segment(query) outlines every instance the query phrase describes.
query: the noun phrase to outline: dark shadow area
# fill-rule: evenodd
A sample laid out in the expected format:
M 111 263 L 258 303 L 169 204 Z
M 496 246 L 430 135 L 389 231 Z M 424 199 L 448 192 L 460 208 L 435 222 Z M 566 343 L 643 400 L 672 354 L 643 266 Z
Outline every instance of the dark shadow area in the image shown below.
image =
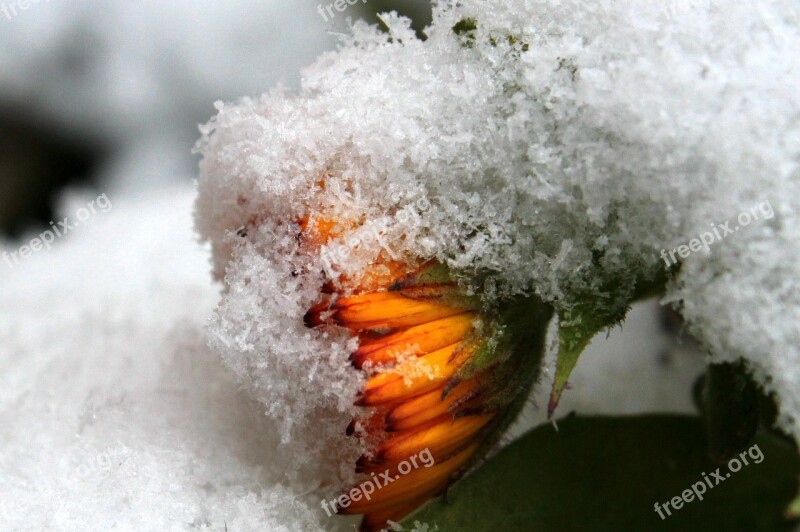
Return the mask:
M 103 158 L 103 148 L 92 146 L 70 139 L 64 134 L 28 116 L 22 111 L 0 108 L 0 234 L 13 237 L 33 226 L 47 225 L 54 217 L 54 200 L 64 187 L 79 185 L 91 185 L 94 171 Z

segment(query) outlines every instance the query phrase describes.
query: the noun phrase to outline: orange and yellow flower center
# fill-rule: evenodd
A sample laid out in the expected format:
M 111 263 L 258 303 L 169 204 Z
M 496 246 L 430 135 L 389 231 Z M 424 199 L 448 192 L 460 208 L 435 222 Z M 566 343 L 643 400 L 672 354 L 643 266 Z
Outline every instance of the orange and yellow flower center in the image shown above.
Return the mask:
M 357 285 L 347 284 L 348 296 L 336 287 L 307 313 L 306 322 L 309 327 L 337 326 L 346 328 L 359 338 L 359 346 L 351 355 L 352 364 L 366 375 L 367 382 L 354 402 L 366 412 L 352 423 L 347 432 L 371 443 L 371 449 L 357 461 L 356 470 L 361 473 L 387 472 L 394 482 L 338 511 L 347 514 L 364 514 L 362 530 L 376 530 L 405 516 L 431 497 L 445 490 L 448 484 L 470 461 L 480 446 L 482 433 L 492 421 L 495 412 L 473 412 L 468 409 L 481 390 L 479 375 L 459 382 L 455 375 L 481 344 L 475 333 L 480 316 L 466 298 L 458 297 L 458 288 L 448 279 L 425 279 L 424 273 L 438 266 L 432 263 L 419 266 L 384 261 L 374 269 L 390 273 L 382 276 L 369 276 Z M 301 221 L 301 230 L 309 242 L 320 245 L 340 236 L 351 224 L 341 225 L 322 219 L 311 222 L 306 218 Z M 428 452 L 434 462 L 401 475 L 397 466 L 424 451 Z
M 346 514 L 363 514 L 362 531 L 378 530 L 414 511 L 427 500 L 443 491 L 476 460 L 517 413 L 540 369 L 545 329 L 553 310 L 538 299 L 521 297 L 506 303 L 501 313 L 488 320 L 475 298 L 466 296 L 453 281 L 448 270 L 437 262 L 409 263 L 381 256 L 357 276 L 342 275 L 326 284 L 320 301 L 305 315 L 308 327 L 343 327 L 359 339 L 358 346 L 351 354 L 352 365 L 364 374 L 366 382 L 353 403 L 364 410 L 347 428 L 347 434 L 360 438 L 367 450 L 356 463 L 356 473 L 392 479 L 367 497 L 353 498 L 336 511 Z M 308 245 L 320 247 L 359 226 L 359 221 L 333 222 L 316 215 L 300 220 L 301 233 Z M 432 459 L 422 467 L 402 467 L 421 455 Z

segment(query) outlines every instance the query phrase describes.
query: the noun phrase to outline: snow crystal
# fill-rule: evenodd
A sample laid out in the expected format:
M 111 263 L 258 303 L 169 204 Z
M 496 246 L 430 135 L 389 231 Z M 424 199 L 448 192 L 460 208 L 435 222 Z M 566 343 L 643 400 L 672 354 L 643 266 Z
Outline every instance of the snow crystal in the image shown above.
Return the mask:
M 664 3 L 641 0 L 621 2 L 466 0 L 439 3 L 425 41 L 417 39 L 404 18 L 384 16 L 390 34 L 357 23 L 338 51 L 325 54 L 305 72 L 299 94 L 281 90 L 219 106 L 198 147 L 202 155 L 196 226 L 213 247 L 215 275 L 226 280 L 226 293 L 214 319 L 215 347 L 242 380 L 252 382 L 260 400 L 292 409 L 296 426 L 324 400 L 340 409 L 351 384 L 336 364 L 344 361 L 344 339 L 325 339 L 300 327 L 298 319 L 320 288 L 322 271 L 353 274 L 380 254 L 446 261 L 468 281 L 488 272 L 480 289 L 489 297 L 534 291 L 561 308 L 569 307 L 576 291 L 594 291 L 607 280 L 631 281 L 636 273 L 652 274 L 661 266 L 660 250 L 671 250 L 762 201 L 769 201 L 776 214 L 716 244 L 710 253 L 691 253 L 669 288 L 666 301 L 680 305 L 692 331 L 719 360 L 743 356 L 780 397 L 785 425 L 800 436 L 800 319 L 799 265 L 800 155 L 800 37 L 795 2 L 712 0 Z M 341 251 L 351 233 L 317 253 L 296 246 L 297 219 L 309 215 L 369 221 L 354 231 L 366 231 L 348 254 Z M 309 389 L 325 384 L 318 397 L 284 404 L 291 394 L 281 382 L 287 375 L 304 375 L 313 368 Z M 324 346 L 329 359 L 317 365 L 302 355 Z

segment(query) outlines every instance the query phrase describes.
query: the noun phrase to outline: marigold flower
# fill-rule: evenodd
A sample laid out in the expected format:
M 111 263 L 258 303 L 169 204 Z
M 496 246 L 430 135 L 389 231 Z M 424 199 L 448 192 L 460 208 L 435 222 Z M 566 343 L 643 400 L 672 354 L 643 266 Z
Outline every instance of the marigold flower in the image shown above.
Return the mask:
M 368 450 L 356 463 L 357 473 L 372 474 L 388 472 L 391 481 L 367 497 L 352 501 L 338 512 L 345 514 L 364 514 L 361 527 L 365 531 L 377 530 L 406 516 L 430 498 L 445 491 L 449 484 L 465 472 L 497 439 L 517 413 L 539 371 L 545 327 L 552 311 L 538 300 L 522 298 L 488 312 L 478 296 L 467 296 L 453 279 L 447 268 L 438 262 L 410 263 L 379 259 L 356 281 L 346 278 L 328 284 L 320 302 L 307 312 L 306 323 L 309 327 L 343 327 L 359 338 L 359 346 L 351 355 L 352 364 L 366 376 L 366 383 L 354 403 L 364 409 L 364 415 L 352 421 L 346 432 L 360 438 Z M 337 222 L 314 216 L 300 219 L 302 236 L 309 244 L 321 246 L 359 224 L 353 221 Z M 433 457 L 433 465 L 401 472 L 397 466 L 424 451 Z M 492 320 L 489 312 L 499 312 Z

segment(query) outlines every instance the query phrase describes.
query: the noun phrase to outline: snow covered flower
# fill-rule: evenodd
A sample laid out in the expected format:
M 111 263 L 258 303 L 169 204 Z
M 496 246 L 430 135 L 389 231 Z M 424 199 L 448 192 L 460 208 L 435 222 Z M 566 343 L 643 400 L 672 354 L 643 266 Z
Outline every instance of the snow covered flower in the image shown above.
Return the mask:
M 366 475 L 429 443 L 437 465 L 388 484 L 371 498 L 346 509 L 367 512 L 368 524 L 409 511 L 480 457 L 501 431 L 539 372 L 544 324 L 558 314 L 558 350 L 549 411 L 555 406 L 581 353 L 595 335 L 621 323 L 633 301 L 653 294 L 678 307 L 687 327 L 716 363 L 746 359 L 746 368 L 779 402 L 779 426 L 800 440 L 799 344 L 800 292 L 796 291 L 800 185 L 797 161 L 798 58 L 795 52 L 800 39 L 789 2 L 703 2 L 672 12 L 651 1 L 587 3 L 578 1 L 463 0 L 438 2 L 424 40 L 417 37 L 408 21 L 392 14 L 382 17 L 388 33 L 357 22 L 338 50 L 324 55 L 304 72 L 300 90 L 279 89 L 231 104 L 218 104 L 218 113 L 203 130 L 197 211 L 198 232 L 212 246 L 214 274 L 224 281 L 224 294 L 210 324 L 210 345 L 281 429 L 281 457 L 291 463 L 298 492 L 327 494 L 357 480 L 351 462 Z M 775 215 L 666 271 L 659 251 L 675 248 L 760 201 L 769 201 Z M 461 465 L 447 457 L 476 445 Z M 458 439 L 449 426 L 473 422 Z M 447 419 L 447 430 L 428 432 L 438 419 Z M 341 430 L 354 418 L 352 439 Z M 431 471 L 444 471 L 453 468 L 434 482 Z
M 365 411 L 347 427 L 347 433 L 363 441 L 366 451 L 357 461 L 356 472 L 371 475 L 380 489 L 370 488 L 368 496 L 354 496 L 336 509 L 342 514 L 365 514 L 361 529 L 376 530 L 407 515 L 431 497 L 444 491 L 451 482 L 482 456 L 514 418 L 537 375 L 541 361 L 544 330 L 551 314 L 548 306 L 526 297 L 501 306 L 499 315 L 486 312 L 478 295 L 467 295 L 454 280 L 447 267 L 435 261 L 413 265 L 385 259 L 369 266 L 358 282 L 343 278 L 340 283 L 328 281 L 321 301 L 308 311 L 304 320 L 309 327 L 343 327 L 359 340 L 350 358 L 352 365 L 365 374 L 365 383 L 354 403 Z M 321 246 L 353 226 L 350 221 L 340 225 L 333 221 L 315 217 L 300 220 L 304 241 Z M 426 453 L 430 460 L 424 467 L 403 468 L 404 463 Z M 379 474 L 389 481 L 381 487 Z

